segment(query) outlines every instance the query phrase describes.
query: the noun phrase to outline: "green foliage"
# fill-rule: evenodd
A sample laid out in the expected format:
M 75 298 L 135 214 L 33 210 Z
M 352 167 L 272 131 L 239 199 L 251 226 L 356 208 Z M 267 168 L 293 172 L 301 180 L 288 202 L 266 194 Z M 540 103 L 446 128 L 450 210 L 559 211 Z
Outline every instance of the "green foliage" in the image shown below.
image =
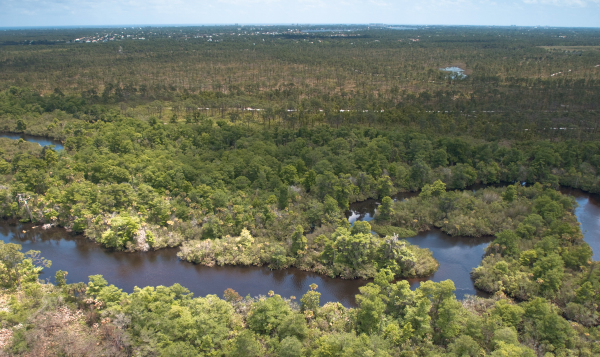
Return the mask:
M 309 333 L 309 329 L 308 329 L 304 315 L 297 313 L 291 313 L 282 321 L 277 333 L 280 339 L 285 339 L 290 337 L 294 337 L 301 341 L 306 339 Z
M 260 357 L 263 348 L 252 332 L 248 330 L 243 330 L 237 337 L 234 342 L 234 348 L 230 356 L 237 357 Z
M 499 246 L 503 254 L 510 256 L 514 256 L 514 255 L 518 254 L 518 244 L 519 238 L 514 231 L 505 230 L 495 235 L 496 237 L 492 243 L 492 245 Z
M 370 284 L 359 289 L 361 294 L 356 296 L 360 309 L 357 315 L 357 319 L 358 331 L 362 333 L 372 334 L 380 331 L 383 314 L 385 310 L 385 304 L 382 298 L 379 296 L 380 288 L 374 284 Z
M 513 186 L 508 186 L 503 196 L 503 199 L 509 203 L 514 201 L 517 195 L 517 190 L 516 185 L 511 185 Z
M 301 311 L 304 312 L 312 311 L 313 313 L 317 312 L 320 306 L 320 298 L 321 294 L 320 293 L 313 290 L 311 290 L 306 292 L 301 299 Z
M 67 272 L 60 270 L 58 270 L 55 274 L 55 282 L 56 286 L 61 287 L 67 286 L 66 285 L 66 278 Z
M 432 184 L 430 185 L 428 184 L 423 187 L 421 191 L 420 196 L 424 198 L 435 197 L 439 197 L 445 194 L 446 192 L 446 186 L 441 180 L 437 180 Z
M 16 131 L 20 132 L 24 132 L 27 128 L 27 126 L 25 122 L 20 118 L 18 118 L 16 124 Z
M 22 295 L 0 312 L 4 324 L 27 327 L 13 329 L 15 342 L 10 353 L 37 353 L 29 347 L 41 334 L 32 321 L 46 321 L 46 310 L 63 301 L 84 307 L 89 326 L 99 323 L 103 338 L 92 333 L 82 340 L 93 355 L 365 355 L 516 355 L 598 355 L 597 341 L 599 271 L 573 215 L 573 200 L 553 190 L 560 185 L 600 193 L 600 149 L 596 130 L 598 94 L 597 51 L 576 52 L 537 47 L 554 43 L 562 30 L 551 29 L 523 34 L 521 30 L 450 28 L 427 35 L 432 29 L 419 29 L 422 41 L 416 46 L 407 32 L 358 27 L 351 38 L 310 33 L 290 34 L 282 27 L 274 27 L 273 41 L 256 42 L 250 72 L 247 67 L 248 34 L 208 26 L 144 33 L 153 41 L 123 41 L 128 63 L 118 63 L 113 42 L 86 47 L 62 42 L 90 30 L 6 31 L 0 35 L 6 60 L 2 74 L 7 84 L 0 91 L 0 123 L 5 131 L 46 136 L 64 142 L 64 152 L 19 140 L 0 139 L 0 214 L 5 218 L 66 227 L 112 249 L 130 251 L 180 247 L 179 258 L 201 264 L 267 265 L 272 268 L 296 267 L 332 276 L 376 278 L 376 283 L 364 287 L 356 310 L 319 306 L 319 293 L 310 290 L 301 300 L 302 318 L 284 299 L 244 300 L 230 293 L 227 303 L 214 297 L 193 299 L 181 286 L 138 289 L 127 295 L 98 276 L 90 277 L 86 298 L 96 298 L 106 320 L 101 323 L 79 287 L 67 285 L 61 272 L 54 277 L 60 290 L 43 289 L 35 282 L 44 262 L 35 251 L 22 254 L 17 245 L 3 244 L 0 277 L 3 287 Z M 494 299 L 461 308 L 453 297 L 451 283 L 425 284 L 413 293 L 404 282 L 390 283 L 388 277 L 428 276 L 439 266 L 429 251 L 410 245 L 400 239 L 434 227 L 455 236 L 496 236 L 473 275 L 476 286 L 495 295 Z M 357 221 L 351 229 L 343 214 L 352 202 L 382 197 L 373 225 Z M 425 60 L 440 63 L 468 63 L 468 76 L 461 79 L 422 65 Z M 517 182 L 505 188 L 457 192 L 474 184 Z M 577 46 L 596 44 L 597 30 L 578 31 Z M 76 345 L 46 341 L 53 355 L 81 355 L 57 349 Z M 422 189 L 419 197 L 393 202 L 392 194 Z M 65 71 L 64 58 L 81 71 Z M 125 29 L 126 34 L 141 35 L 139 29 Z M 102 93 L 97 92 L 97 78 L 102 78 Z M 503 300 L 507 296 L 523 302 L 517 304 Z M 568 66 L 572 71 L 551 77 Z M 549 298 L 560 310 L 538 297 Z M 244 111 L 248 105 L 261 111 Z
M 469 297 L 462 303 L 456 300 L 452 281 L 438 283 L 427 281 L 413 291 L 405 280 L 395 282 L 393 272 L 384 268 L 376 275 L 374 282 L 360 288 L 356 308 L 348 309 L 335 302 L 319 306 L 319 295 L 314 284 L 301 301 L 301 312 L 296 310 L 298 305 L 271 292 L 268 297 L 243 299 L 233 291 L 226 292 L 227 302 L 213 295 L 195 298 L 181 285 L 137 288 L 130 295 L 111 285 L 100 275 L 90 276 L 89 284 L 77 284 L 54 286 L 33 281 L 24 284 L 22 290 L 5 290 L 3 299 L 9 295 L 7 307 L 0 312 L 4 324 L 14 331 L 8 347 L 13 355 L 25 354 L 42 346 L 54 354 L 72 354 L 78 340 L 90 351 L 118 356 L 131 354 L 237 356 L 332 356 L 341 355 L 394 356 L 409 350 L 428 354 L 443 353 L 452 356 L 535 356 L 534 350 L 538 353 L 582 354 L 595 349 L 595 338 L 588 338 L 596 330 L 566 320 L 554 304 L 542 298 L 516 303 L 499 295 L 491 299 Z M 588 306 L 595 293 L 591 282 L 586 282 L 576 289 L 576 297 L 566 311 L 575 316 Z M 61 319 L 51 330 L 44 330 L 43 322 L 52 321 L 59 314 L 68 314 L 72 320 Z M 65 337 L 67 329 L 78 338 Z M 2 261 L 5 266 L 10 258 L 5 254 Z M 52 345 L 48 341 L 64 341 Z
M 102 275 L 94 275 L 89 277 L 90 280 L 87 286 L 87 288 L 86 292 L 89 296 L 96 297 L 99 295 L 102 290 L 102 289 L 106 287 L 108 282 L 104 279 Z
M 249 317 L 248 318 L 248 325 L 250 329 L 260 334 L 268 335 L 278 330 L 285 320 L 292 312 L 289 306 L 279 295 L 275 295 L 275 296 L 260 300 L 254 305 Z
M 384 197 L 382 201 L 382 203 L 378 208 L 377 217 L 376 215 L 377 220 L 386 221 L 390 219 L 394 213 L 394 211 L 392 207 L 393 203 L 392 199 L 389 197 Z
M 510 304 L 507 300 L 500 300 L 495 303 L 495 307 L 492 311 L 492 316 L 498 316 L 502 321 L 505 325 L 516 328 L 520 326 L 524 312 L 523 308 L 517 305 Z
M 25 283 L 29 283 L 36 282 L 39 275 L 44 267 L 49 268 L 52 262 L 40 257 L 40 252 L 32 250 L 25 253 L 21 252 L 21 245 L 0 241 L 0 282 L 3 287 L 8 289 L 19 288 Z
M 302 343 L 294 337 L 287 337 L 282 341 L 280 345 L 279 356 L 284 357 L 303 357 Z
M 459 337 L 453 342 L 449 346 L 449 350 L 452 356 L 466 356 L 475 357 L 480 356 L 482 352 L 481 348 L 475 340 L 468 335 L 464 335 Z
M 120 215 L 110 219 L 110 228 L 101 235 L 100 242 L 101 243 L 108 247 L 120 250 L 124 249 L 138 231 L 140 227 L 140 219 L 137 217 L 132 217 L 125 215 Z
M 292 252 L 296 254 L 297 255 L 301 255 L 307 245 L 307 240 L 305 236 L 303 234 L 303 230 L 302 226 L 297 226 L 296 229 L 292 235 L 291 240 L 292 241 L 291 248 Z

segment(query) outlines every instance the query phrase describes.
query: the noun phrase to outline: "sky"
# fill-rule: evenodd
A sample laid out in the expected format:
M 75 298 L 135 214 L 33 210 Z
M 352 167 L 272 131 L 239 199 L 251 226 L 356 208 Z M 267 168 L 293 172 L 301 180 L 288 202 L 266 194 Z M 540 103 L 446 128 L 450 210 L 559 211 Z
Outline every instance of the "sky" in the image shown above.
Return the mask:
M 163 25 L 242 24 L 363 24 L 374 23 L 420 25 L 497 25 L 581 27 L 600 27 L 600 0 L 385 0 L 171 0 L 0 0 L 0 27 L 59 26 Z

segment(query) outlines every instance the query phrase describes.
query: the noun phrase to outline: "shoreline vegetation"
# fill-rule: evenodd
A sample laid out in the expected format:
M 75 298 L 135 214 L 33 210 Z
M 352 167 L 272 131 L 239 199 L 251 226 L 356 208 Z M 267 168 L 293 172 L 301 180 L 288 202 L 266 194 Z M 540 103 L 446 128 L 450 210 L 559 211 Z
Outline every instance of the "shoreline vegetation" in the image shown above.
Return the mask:
M 371 26 L 355 26 L 351 32 L 307 33 L 282 27 L 198 27 L 35 30 L 3 31 L 0 36 L 0 131 L 52 137 L 64 143 L 64 151 L 19 140 L 0 139 L 0 217 L 44 227 L 59 226 L 115 251 L 146 251 L 178 246 L 180 259 L 209 266 L 222 264 L 267 265 L 273 269 L 293 266 L 338 278 L 374 278 L 357 295 L 357 307 L 348 309 L 337 303 L 320 304 L 317 285 L 301 297 L 284 299 L 271 290 L 258 297 L 243 297 L 229 289 L 222 296 L 195 297 L 182 285 L 137 288 L 129 295 L 95 274 L 85 283 L 69 284 L 67 272 L 58 272 L 52 285 L 38 281 L 40 271 L 51 264 L 37 251 L 22 252 L 19 245 L 0 242 L 0 355 L 29 356 L 57 355 L 166 356 L 404 357 L 465 356 L 583 357 L 600 355 L 600 270 L 574 216 L 575 201 L 557 191 L 561 185 L 600 194 L 600 53 L 588 47 L 597 45 L 598 29 L 577 29 L 576 37 L 564 29 L 437 27 L 398 31 Z M 414 291 L 399 277 L 428 276 L 439 267 L 431 252 L 402 239 L 435 228 L 453 236 L 494 237 L 471 275 L 476 287 L 491 294 L 490 298 L 455 299 L 453 281 L 424 282 Z M 372 198 L 381 202 L 372 221 L 349 223 L 344 214 L 352 203 Z M 462 77 L 438 69 L 459 62 L 467 75 Z M 399 192 L 419 192 L 418 196 L 397 203 L 390 198 Z M 492 187 L 503 182 L 528 182 L 528 186 Z M 476 183 L 487 187 L 473 192 L 467 189 Z
M 296 297 L 284 298 L 272 291 L 256 297 L 243 297 L 231 289 L 224 290 L 223 299 L 215 295 L 195 297 L 182 285 L 135 288 L 131 295 L 110 284 L 100 275 L 89 276 L 89 283 L 68 284 L 66 271 L 57 271 L 54 284 L 40 283 L 37 276 L 43 267 L 51 264 L 32 251 L 22 254 L 20 245 L 0 242 L 0 251 L 3 257 L 0 279 L 3 289 L 0 294 L 0 319 L 4 322 L 0 334 L 0 347 L 5 354 L 30 356 L 49 355 L 96 355 L 127 356 L 138 355 L 191 356 L 204 355 L 229 356 L 323 356 L 365 353 L 376 356 L 431 355 L 464 356 L 467 350 L 471 355 L 511 356 L 564 355 L 574 352 L 590 356 L 600 352 L 597 342 L 600 332 L 592 320 L 569 316 L 572 310 L 580 311 L 586 307 L 575 308 L 570 304 L 566 310 L 556 305 L 556 300 L 537 297 L 524 301 L 512 300 L 500 290 L 490 298 L 468 297 L 461 301 L 456 301 L 454 284 L 449 280 L 438 283 L 427 281 L 411 292 L 407 281 L 394 282 L 393 273 L 386 268 L 378 272 L 373 282 L 359 289 L 358 308 L 345 308 L 339 303 L 320 304 L 320 294 L 315 284 L 297 301 Z M 576 301 L 585 302 L 593 288 L 584 284 L 576 293 Z
M 372 139 L 365 137 L 367 151 L 378 152 L 378 160 L 365 164 L 359 147 L 351 150 L 347 139 L 338 138 L 323 147 L 327 154 L 352 161 L 335 165 L 350 165 L 355 171 L 351 174 L 334 174 L 331 156 L 316 162 L 312 170 L 301 156 L 286 167 L 279 163 L 279 174 L 257 163 L 253 175 L 247 169 L 226 185 L 222 174 L 237 170 L 234 153 L 243 152 L 241 159 L 254 151 L 242 148 L 221 152 L 234 164 L 229 169 L 221 163 L 215 168 L 218 188 L 187 181 L 185 171 L 198 168 L 171 164 L 171 174 L 157 177 L 159 163 L 164 157 L 143 136 L 156 129 L 171 128 L 180 134 L 190 126 L 202 131 L 220 132 L 237 129 L 234 124 L 223 122 L 216 125 L 207 119 L 204 124 L 153 125 L 123 117 L 107 124 L 116 132 L 133 129 L 131 136 L 139 138 L 137 142 L 107 161 L 94 154 L 98 142 L 107 142 L 97 123 L 82 123 L 89 130 L 85 138 L 91 155 L 74 154 L 71 138 L 64 141 L 67 151 L 59 152 L 22 141 L 0 140 L 5 157 L 3 200 L 3 216 L 41 225 L 58 225 L 79 233 L 109 249 L 132 251 L 144 251 L 169 247 L 180 247 L 179 258 L 192 263 L 207 265 L 267 265 L 274 270 L 292 266 L 332 277 L 353 278 L 373 278 L 381 268 L 391 269 L 398 278 L 427 277 L 439 267 L 429 251 L 400 240 L 436 226 L 449 235 L 490 236 L 507 229 L 516 229 L 514 215 L 496 206 L 503 193 L 489 188 L 478 198 L 466 191 L 444 193 L 444 202 L 430 207 L 424 203 L 427 196 L 436 201 L 447 186 L 460 189 L 476 183 L 498 183 L 511 173 L 487 146 L 490 157 L 474 166 L 459 163 L 449 167 L 448 149 L 434 150 L 434 143 L 417 134 L 408 134 L 403 148 L 380 135 Z M 382 210 L 371 223 L 351 229 L 343 214 L 352 201 L 382 197 Z M 308 158 L 322 147 L 301 137 L 285 145 L 273 146 L 285 151 L 298 144 Z M 419 189 L 419 181 L 425 185 L 418 198 L 392 204 L 389 194 Z M 547 185 L 555 187 L 562 181 L 547 167 L 537 174 L 548 179 Z M 131 176 L 136 167 L 122 161 L 127 157 L 134 161 L 146 160 L 144 173 Z M 182 160 L 194 160 L 181 149 L 182 139 L 174 142 Z M 18 193 L 10 185 L 17 177 L 21 180 Z M 163 189 L 155 189 L 157 181 L 167 183 Z M 24 183 L 32 171 L 38 178 L 29 177 L 29 188 Z M 62 171 L 59 176 L 50 171 L 53 166 Z M 59 182 L 65 183 L 67 190 L 56 189 Z M 365 135 L 359 127 L 349 133 Z M 256 135 L 264 135 L 272 131 L 256 130 Z M 371 229 L 381 234 L 382 238 L 371 236 Z M 56 117 L 46 126 L 58 126 Z M 509 155 L 524 155 L 513 151 L 505 151 Z M 171 184 L 180 185 L 170 193 Z M 180 171 L 179 182 L 172 180 Z M 324 127 L 313 129 L 315 135 Z M 23 170 L 18 162 L 24 159 Z M 359 171 L 362 165 L 367 171 Z

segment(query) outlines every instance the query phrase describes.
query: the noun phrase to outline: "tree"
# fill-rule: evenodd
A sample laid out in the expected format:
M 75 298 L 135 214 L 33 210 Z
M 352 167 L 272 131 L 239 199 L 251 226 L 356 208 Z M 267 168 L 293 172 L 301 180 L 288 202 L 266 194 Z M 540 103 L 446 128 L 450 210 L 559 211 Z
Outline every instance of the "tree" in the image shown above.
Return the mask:
M 100 293 L 103 288 L 107 286 L 108 282 L 104 279 L 102 275 L 93 275 L 89 277 L 90 282 L 89 280 L 88 286 L 86 292 L 86 294 L 93 297 L 97 297 Z
M 336 262 L 344 265 L 356 271 L 365 265 L 372 262 L 373 255 L 376 244 L 374 236 L 369 233 L 359 233 L 352 235 L 347 229 L 340 227 L 332 235 L 332 239 L 334 239 L 334 245 L 336 252 Z
M 386 307 L 383 298 L 380 294 L 380 287 L 374 284 L 370 283 L 365 286 L 359 288 L 361 294 L 355 296 L 360 309 L 357 312 L 357 332 L 371 334 L 380 331 L 384 311 Z
M 532 357 L 536 356 L 533 350 L 527 347 L 520 345 L 510 344 L 500 341 L 498 345 L 497 349 L 493 351 L 490 355 L 492 357 Z
M 316 180 L 317 176 L 314 170 L 308 170 L 304 176 L 303 180 L 302 181 L 302 185 L 307 192 L 310 192 L 312 188 L 316 183 Z
M 377 180 L 377 190 L 379 197 L 382 197 L 389 196 L 394 188 L 394 186 L 390 177 L 386 175 L 381 177 Z
M 410 175 L 409 173 L 410 181 L 410 188 L 420 188 L 426 183 L 430 182 L 431 174 L 431 170 L 429 166 L 425 162 L 421 160 L 417 160 L 413 165 L 410 170 Z
M 550 349 L 559 348 L 563 348 L 573 343 L 571 339 L 575 332 L 570 326 L 568 321 L 558 315 L 556 309 L 554 309 L 548 301 L 542 298 L 536 298 L 527 302 L 522 305 L 525 311 L 523 322 L 524 335 L 530 337 L 543 344 L 550 345 Z
M 510 256 L 517 255 L 519 252 L 518 248 L 518 244 L 519 238 L 514 231 L 510 230 L 505 230 L 501 232 L 496 234 L 496 237 L 490 246 L 498 245 L 501 250 L 503 255 Z
M 279 187 L 278 204 L 278 205 L 280 209 L 284 209 L 288 207 L 289 202 L 289 191 L 288 186 L 283 185 Z
M 55 150 L 54 150 L 50 148 L 45 148 L 44 159 L 48 165 L 49 166 L 54 164 L 58 162 L 58 155 Z
M 351 229 L 351 233 L 352 235 L 359 234 L 370 234 L 371 232 L 371 225 L 366 221 L 355 221 Z
M 511 202 L 516 198 L 517 194 L 517 190 L 516 185 L 511 185 L 507 187 L 505 192 L 503 195 L 503 200 L 510 203 Z
M 287 337 L 282 340 L 279 347 L 279 351 L 278 356 L 283 357 L 302 357 L 303 355 L 302 343 L 295 337 L 291 336 L 292 337 Z
M 459 335 L 464 321 L 462 304 L 456 300 L 454 293 L 455 289 L 454 283 L 450 280 L 446 280 L 439 283 L 428 281 L 422 283 L 420 289 L 424 295 L 428 297 L 431 302 L 431 308 L 430 312 L 431 320 L 431 325 L 433 329 L 433 336 L 436 343 L 445 345 Z
M 446 167 L 448 164 L 447 155 L 446 150 L 442 148 L 434 151 L 431 163 L 434 168 L 441 167 Z
M 292 313 L 291 309 L 287 303 L 278 295 L 264 299 L 253 304 L 251 314 L 247 319 L 249 328 L 258 333 L 267 335 L 274 331 L 276 331 L 288 315 Z
M 393 206 L 393 200 L 389 197 L 384 197 L 382 201 L 382 204 L 378 207 L 377 211 L 376 220 L 381 221 L 389 221 L 394 213 Z
M 287 185 L 292 185 L 298 180 L 297 171 L 296 167 L 292 165 L 286 165 L 281 169 L 280 176 L 281 180 Z
M 18 118 L 16 124 L 16 131 L 19 132 L 24 132 L 27 128 L 27 126 L 25 122 L 20 118 Z
M 430 185 L 428 184 L 423 187 L 421 192 L 419 196 L 424 198 L 437 197 L 443 196 L 446 192 L 446 186 L 441 180 L 437 180 L 432 184 Z
M 457 189 L 464 189 L 468 186 L 474 184 L 477 178 L 477 171 L 471 166 L 467 164 L 457 164 L 452 170 L 451 187 Z
M 304 251 L 306 247 L 307 243 L 307 239 L 306 238 L 303 234 L 303 230 L 302 226 L 299 225 L 294 232 L 291 237 L 291 248 L 292 254 L 296 255 L 300 255 L 300 252 Z
M 239 121 L 240 114 L 236 112 L 231 112 L 230 111 L 229 116 L 231 123 L 235 124 L 238 119 Z
M 55 283 L 57 286 L 62 287 L 66 286 L 66 280 L 67 272 L 60 270 L 58 270 L 55 275 Z
M 507 300 L 500 300 L 495 303 L 494 309 L 492 311 L 492 315 L 500 317 L 504 325 L 509 326 L 516 328 L 520 325 L 524 312 L 523 308 L 518 305 L 514 304 L 510 304 Z
M 133 237 L 138 231 L 140 227 L 140 219 L 137 217 L 131 217 L 127 215 L 119 215 L 111 219 L 109 229 L 103 233 L 99 242 L 110 248 L 114 248 L 118 250 L 121 250 L 125 248 L 127 243 L 131 241 Z
M 358 187 L 354 185 L 350 179 L 350 174 L 340 174 L 338 179 L 334 187 L 335 197 L 340 207 L 345 210 L 349 210 L 349 199 L 352 194 L 358 194 Z
M 460 336 L 450 344 L 448 348 L 452 355 L 452 356 L 471 357 L 477 357 L 482 355 L 483 350 L 472 337 L 465 335 Z
M 321 294 L 311 287 L 311 290 L 307 291 L 303 296 L 300 301 L 301 311 L 307 313 L 305 312 L 312 311 L 314 315 L 318 312 L 320 305 L 320 298 Z
M 294 337 L 301 341 L 305 339 L 308 336 L 309 332 L 306 321 L 305 316 L 299 313 L 290 313 L 284 320 L 280 325 L 278 331 L 278 335 L 280 339 L 284 339 L 290 337 Z
M 244 330 L 236 337 L 234 343 L 234 347 L 231 356 L 236 357 L 257 357 L 261 356 L 262 347 L 252 332 L 248 330 Z
M 43 268 L 51 266 L 51 261 L 40 257 L 40 252 L 32 250 L 25 253 L 21 253 L 22 245 L 0 241 L 0 281 L 5 288 L 9 288 L 21 287 L 22 283 L 27 282 L 35 282 Z
M 562 280 L 564 275 L 564 263 L 560 256 L 554 252 L 544 257 L 540 258 L 534 263 L 532 271 L 541 288 L 541 291 L 547 294 L 551 297 L 556 293 L 562 284 Z

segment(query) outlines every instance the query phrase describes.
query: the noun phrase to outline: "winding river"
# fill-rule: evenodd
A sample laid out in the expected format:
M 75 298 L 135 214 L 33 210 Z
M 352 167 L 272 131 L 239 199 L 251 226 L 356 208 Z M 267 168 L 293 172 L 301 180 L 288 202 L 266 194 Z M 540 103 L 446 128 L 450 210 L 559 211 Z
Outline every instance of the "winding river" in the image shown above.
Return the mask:
M 136 287 L 181 284 L 198 296 L 213 294 L 221 295 L 225 289 L 232 288 L 242 295 L 258 296 L 272 290 L 285 297 L 295 296 L 299 299 L 308 290 L 310 284 L 316 283 L 321 294 L 321 303 L 338 301 L 347 306 L 355 306 L 355 295 L 359 293 L 359 288 L 370 281 L 361 279 L 353 280 L 334 279 L 297 269 L 271 271 L 266 267 L 243 267 L 239 266 L 207 267 L 179 261 L 176 248 L 143 253 L 111 252 L 81 236 L 71 234 L 60 228 L 53 228 L 45 231 L 30 224 L 12 225 L 5 221 L 0 221 L 0 237 L 3 241 L 22 244 L 24 252 L 31 249 L 41 251 L 42 256 L 52 261 L 52 266 L 44 271 L 40 278 L 52 280 L 57 270 L 68 271 L 67 282 L 88 282 L 88 275 L 101 274 L 112 284 L 130 293 Z M 432 250 L 434 256 L 440 263 L 440 269 L 427 279 L 410 279 L 411 287 L 416 288 L 420 281 L 430 279 L 437 282 L 449 279 L 453 280 L 457 289 L 456 294 L 459 299 L 466 295 L 485 295 L 474 288 L 469 272 L 480 263 L 485 248 L 492 238 L 452 237 L 438 230 L 432 230 L 407 239 L 411 243 Z M 600 197 L 573 189 L 560 189 L 564 193 L 574 196 L 579 205 L 575 212 L 581 224 L 585 239 L 594 250 L 594 260 L 600 259 L 600 240 L 596 232 L 600 232 Z M 376 199 L 352 204 L 346 215 L 351 223 L 360 220 L 368 221 L 372 219 L 379 203 Z M 415 193 L 400 193 L 393 198 L 399 200 L 415 197 Z M 39 138 L 25 137 L 29 141 L 40 142 Z

